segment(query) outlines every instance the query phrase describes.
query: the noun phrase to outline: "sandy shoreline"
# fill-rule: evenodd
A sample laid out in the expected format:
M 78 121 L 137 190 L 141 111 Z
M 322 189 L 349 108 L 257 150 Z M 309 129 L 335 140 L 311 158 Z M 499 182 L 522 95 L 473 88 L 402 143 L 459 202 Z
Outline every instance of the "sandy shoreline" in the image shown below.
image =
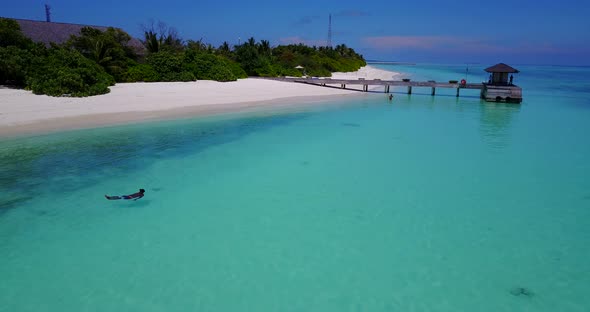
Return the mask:
M 63 130 L 89 128 L 117 125 L 142 121 L 191 117 L 229 112 L 238 112 L 258 107 L 284 105 L 288 102 L 312 102 L 333 100 L 338 97 L 363 94 L 356 91 L 259 79 L 243 79 L 233 82 L 198 81 L 194 82 L 126 83 L 113 86 L 110 93 L 105 95 L 83 98 L 52 97 L 41 95 L 35 95 L 28 91 L 11 89 L 0 89 L 0 137 L 11 137 L 23 135 L 41 134 Z M 348 73 L 334 73 L 333 78 L 357 79 L 357 78 L 390 80 L 396 73 L 367 66 L 356 72 Z

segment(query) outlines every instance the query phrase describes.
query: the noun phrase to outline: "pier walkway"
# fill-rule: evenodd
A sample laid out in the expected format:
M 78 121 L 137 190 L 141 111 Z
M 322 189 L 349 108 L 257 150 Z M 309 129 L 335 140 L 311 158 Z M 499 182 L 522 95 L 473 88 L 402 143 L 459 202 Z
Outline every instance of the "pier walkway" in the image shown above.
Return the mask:
M 481 90 L 485 87 L 483 83 L 470 83 L 462 84 L 458 82 L 456 83 L 449 83 L 430 81 L 425 82 L 411 81 L 387 80 L 382 80 L 378 79 L 366 80 L 360 77 L 358 80 L 346 79 L 318 78 L 297 78 L 275 77 L 266 77 L 261 79 L 267 79 L 279 81 L 311 84 L 321 86 L 325 86 L 329 85 L 333 87 L 338 85 L 345 90 L 347 85 L 362 85 L 363 87 L 362 91 L 366 92 L 369 90 L 369 86 L 384 86 L 384 93 L 390 93 L 390 86 L 398 87 L 400 86 L 408 88 L 408 94 L 412 94 L 412 87 L 430 87 L 433 95 L 435 94 L 435 88 L 450 88 L 457 89 L 457 97 L 459 94 L 459 89 L 474 89 Z
M 456 96 L 459 97 L 461 89 L 469 89 L 480 90 L 481 97 L 489 101 L 521 102 L 521 88 L 514 85 L 498 86 L 493 86 L 483 83 L 438 82 L 434 81 L 411 81 L 389 80 L 383 80 L 377 79 L 367 80 L 360 78 L 356 80 L 350 79 L 314 78 L 280 77 L 255 77 L 261 79 L 310 84 L 320 86 L 339 87 L 345 90 L 347 85 L 362 85 L 362 92 L 369 92 L 369 86 L 383 86 L 384 93 L 390 93 L 390 87 L 407 87 L 407 93 L 412 95 L 412 88 L 417 87 L 422 87 L 431 88 L 431 95 L 435 95 L 437 88 L 447 88 L 456 89 Z M 496 89 L 500 88 L 506 91 L 499 95 L 492 97 L 488 96 L 488 89 Z M 353 91 L 358 89 L 349 89 Z

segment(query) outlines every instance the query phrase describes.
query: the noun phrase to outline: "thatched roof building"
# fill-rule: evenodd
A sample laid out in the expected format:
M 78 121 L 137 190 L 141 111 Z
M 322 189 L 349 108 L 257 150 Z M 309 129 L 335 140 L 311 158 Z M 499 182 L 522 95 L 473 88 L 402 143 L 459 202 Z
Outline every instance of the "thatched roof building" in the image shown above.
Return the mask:
M 51 42 L 61 44 L 69 40 L 71 35 L 79 36 L 82 28 L 87 27 L 91 27 L 103 31 L 105 31 L 110 27 L 89 25 L 76 24 L 52 22 L 39 21 L 19 19 L 13 19 L 19 24 L 23 34 L 35 42 L 41 42 L 48 46 Z M 145 54 L 145 48 L 142 42 L 136 38 L 132 37 L 128 44 L 129 46 L 134 48 L 138 54 Z
M 500 63 L 493 66 L 489 67 L 485 69 L 486 72 L 491 73 L 490 78 L 487 84 L 494 85 L 513 85 L 513 76 L 508 74 L 517 73 L 520 71 L 504 63 Z
M 485 71 L 489 73 L 519 73 L 519 70 L 516 69 L 508 65 L 503 63 L 500 63 L 493 66 L 486 68 Z

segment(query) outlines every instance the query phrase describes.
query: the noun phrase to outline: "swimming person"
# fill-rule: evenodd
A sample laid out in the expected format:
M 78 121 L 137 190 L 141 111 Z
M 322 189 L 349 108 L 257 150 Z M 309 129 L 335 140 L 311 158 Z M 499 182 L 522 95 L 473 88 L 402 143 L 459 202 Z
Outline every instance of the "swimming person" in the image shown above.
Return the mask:
M 145 190 L 143 189 L 139 189 L 139 192 L 132 194 L 128 195 L 116 196 L 111 196 L 105 195 L 105 198 L 108 200 L 115 200 L 124 199 L 128 200 L 130 199 L 137 200 L 143 197 L 145 192 Z

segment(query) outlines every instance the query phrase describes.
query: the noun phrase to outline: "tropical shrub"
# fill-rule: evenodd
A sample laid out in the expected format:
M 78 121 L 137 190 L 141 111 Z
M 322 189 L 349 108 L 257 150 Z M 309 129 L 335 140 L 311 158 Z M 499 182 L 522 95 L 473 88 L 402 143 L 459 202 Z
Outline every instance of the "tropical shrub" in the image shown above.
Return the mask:
M 277 73 L 275 72 L 273 67 L 269 58 L 265 57 L 260 57 L 257 62 L 256 66 L 254 69 L 254 74 L 255 76 L 266 77 L 272 77 L 277 76 Z
M 110 91 L 108 87 L 115 84 L 113 77 L 106 73 L 102 67 L 86 58 L 76 51 L 63 48 L 54 47 L 48 51 L 48 56 L 36 59 L 27 75 L 27 86 L 36 94 L 46 94 L 52 96 L 60 96 L 67 95 L 77 97 L 89 96 L 108 93 Z
M 220 81 L 221 82 L 236 81 L 237 79 L 230 69 L 225 66 L 222 65 L 222 64 L 218 64 L 214 66 L 213 65 L 212 70 L 210 76 L 209 75 L 210 80 Z
M 126 72 L 122 76 L 122 81 L 127 82 L 155 82 L 160 80 L 160 77 L 150 64 L 139 64 L 128 68 Z
M 229 81 L 235 81 L 239 77 L 241 78 L 246 76 L 245 72 L 240 68 L 238 64 L 226 59 L 226 58 L 208 53 L 192 50 L 190 50 L 185 53 L 184 65 L 184 69 L 193 73 L 197 79 L 204 80 Z
M 114 77 L 116 81 L 124 81 L 123 75 L 126 71 L 129 64 L 132 64 L 137 57 L 134 51 L 127 43 L 132 39 L 129 35 L 121 30 L 110 27 L 105 31 L 90 27 L 85 27 L 81 29 L 80 36 L 71 36 L 70 40 L 66 43 L 66 46 L 74 48 L 86 57 L 103 67 L 105 71 Z
M 228 68 L 236 79 L 247 78 L 248 76 L 246 72 L 244 70 L 240 65 L 240 64 L 234 61 L 224 58 L 221 59 L 223 60 L 225 67 L 227 67 Z
M 256 75 L 256 69 L 259 65 L 259 59 L 260 57 L 256 48 L 250 44 L 244 44 L 236 49 L 236 60 L 241 66 L 248 75 Z
M 187 81 L 196 80 L 195 75 L 183 67 L 183 59 L 182 55 L 166 51 L 161 51 L 147 56 L 147 62 L 158 74 L 160 78 L 160 81 Z
M 174 73 L 169 73 L 164 80 L 163 78 L 162 81 L 177 81 L 184 82 L 195 81 L 196 79 L 193 73 L 192 73 L 188 71 L 180 71 L 182 72 Z
M 27 48 L 34 44 L 30 39 L 24 36 L 21 31 L 19 25 L 16 21 L 12 19 L 0 18 L 0 47 L 4 47 L 13 46 L 20 48 Z
M 32 53 L 27 50 L 18 48 L 15 46 L 10 46 L 6 47 L 0 47 L 0 84 L 7 84 L 24 87 L 26 83 L 26 74 L 34 57 Z

